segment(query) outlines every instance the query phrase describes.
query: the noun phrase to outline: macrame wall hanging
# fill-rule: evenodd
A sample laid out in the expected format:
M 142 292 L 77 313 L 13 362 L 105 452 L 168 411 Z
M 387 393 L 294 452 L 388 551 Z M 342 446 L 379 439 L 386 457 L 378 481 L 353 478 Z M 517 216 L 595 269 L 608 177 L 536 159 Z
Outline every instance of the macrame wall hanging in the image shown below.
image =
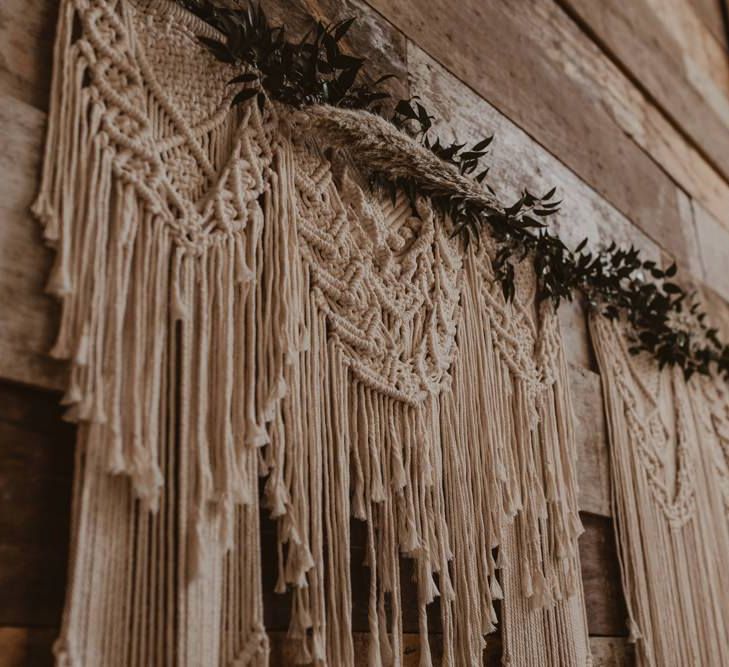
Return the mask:
M 590 326 L 599 362 L 608 417 L 615 514 L 623 580 L 629 609 L 632 638 L 637 641 L 639 666 L 729 665 L 729 396 L 724 380 L 696 375 L 687 383 L 679 367 L 660 369 L 648 355 L 630 356 L 624 328 L 618 323 L 595 317 Z
M 577 507 L 572 412 L 554 309 L 535 307 L 532 269 L 519 265 L 515 299 L 507 305 L 491 269 L 488 238 L 466 250 L 426 199 L 382 198 L 364 185 L 367 161 L 386 161 L 393 170 L 422 170 L 435 183 L 453 178 L 424 156 L 422 148 L 371 114 L 322 108 L 298 111 L 253 101 L 231 109 L 233 68 L 217 62 L 196 39 L 213 30 L 174 4 L 158 0 L 62 0 L 42 186 L 35 210 L 57 255 L 48 288 L 63 301 L 61 330 L 52 354 L 72 361 L 67 416 L 79 423 L 70 578 L 61 635 L 56 645 L 57 664 L 71 667 L 240 666 L 268 664 L 269 643 L 263 621 L 259 504 L 277 521 L 278 592 L 294 591 L 289 635 L 301 663 L 353 666 L 350 517 L 365 522 L 370 580 L 368 665 L 399 665 L 403 655 L 399 558 L 412 558 L 417 583 L 422 666 L 431 665 L 426 607 L 439 597 L 444 666 L 479 665 L 486 636 L 495 629 L 494 600 L 503 599 L 505 660 L 519 666 L 590 665 L 576 543 L 581 530 Z

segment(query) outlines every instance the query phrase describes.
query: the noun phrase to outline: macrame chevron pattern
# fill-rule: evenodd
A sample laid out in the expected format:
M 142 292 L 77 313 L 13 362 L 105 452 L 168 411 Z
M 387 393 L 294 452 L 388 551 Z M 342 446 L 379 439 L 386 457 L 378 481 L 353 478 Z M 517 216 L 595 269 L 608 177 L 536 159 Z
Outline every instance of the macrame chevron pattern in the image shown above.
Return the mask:
M 403 660 L 401 558 L 411 559 L 417 587 L 422 667 L 430 665 L 428 605 L 439 597 L 444 666 L 477 665 L 497 620 L 493 602 L 503 598 L 506 662 L 526 666 L 590 664 L 576 544 L 581 528 L 577 511 L 572 411 L 555 315 L 534 305 L 534 276 L 521 267 L 515 302 L 506 305 L 491 270 L 489 241 L 464 252 L 427 200 L 384 199 L 363 185 L 360 171 L 345 149 L 330 157 L 320 108 L 316 135 L 300 131 L 308 119 L 270 104 L 230 108 L 232 70 L 209 57 L 196 39 L 211 29 L 166 0 L 65 0 L 61 2 L 43 180 L 35 209 L 58 256 L 48 286 L 64 303 L 55 356 L 71 360 L 68 418 L 79 423 L 70 581 L 61 635 L 56 646 L 57 665 L 79 667 L 225 666 L 268 665 L 270 648 L 263 621 L 259 512 L 267 510 L 277 523 L 277 592 L 293 591 L 289 635 L 300 663 L 353 666 L 350 517 L 366 522 L 369 580 L 369 666 L 400 665 Z M 378 121 L 360 113 L 363 128 Z
M 728 645 L 729 591 L 729 523 L 727 519 L 727 420 L 729 405 L 725 387 L 715 378 L 696 377 L 687 383 L 678 368 L 661 370 L 646 355 L 631 357 L 623 325 L 595 318 L 590 323 L 601 371 L 609 426 L 614 497 L 623 580 L 628 602 L 632 635 L 637 642 L 640 666 L 719 665 L 729 662 Z
M 450 239 L 426 202 L 419 201 L 415 212 L 404 197 L 391 204 L 367 196 L 344 167 L 339 189 L 333 186 L 333 172 L 315 155 L 304 148 L 296 152 L 297 171 L 295 179 L 298 198 L 298 231 L 305 244 L 305 256 L 312 274 L 313 293 L 319 307 L 326 313 L 329 326 L 342 342 L 351 371 L 359 379 L 386 395 L 414 405 L 420 402 L 432 391 L 438 393 L 454 352 L 458 302 L 460 295 L 458 276 L 461 266 L 461 254 L 455 241 Z
M 714 379 L 701 382 L 699 391 L 692 395 L 693 403 L 699 428 L 702 435 L 711 445 L 709 459 L 713 465 L 713 470 L 720 486 L 724 500 L 724 507 L 729 520 L 729 393 L 725 384 L 719 380 Z

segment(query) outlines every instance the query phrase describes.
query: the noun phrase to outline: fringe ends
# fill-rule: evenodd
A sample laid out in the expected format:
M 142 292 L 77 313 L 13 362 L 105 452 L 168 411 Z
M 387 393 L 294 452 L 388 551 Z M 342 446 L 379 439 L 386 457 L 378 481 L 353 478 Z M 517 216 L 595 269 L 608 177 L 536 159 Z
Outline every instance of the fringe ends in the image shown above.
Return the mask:
M 63 301 L 60 331 L 52 355 L 71 360 L 67 418 L 79 423 L 68 596 L 56 655 L 58 665 L 267 665 L 269 650 L 263 626 L 259 478 L 264 477 L 262 500 L 276 522 L 277 592 L 294 591 L 289 637 L 297 646 L 297 661 L 353 666 L 350 516 L 365 521 L 370 667 L 400 664 L 403 652 L 400 556 L 411 559 L 417 590 L 422 667 L 431 665 L 427 608 L 439 597 L 445 666 L 480 664 L 485 638 L 497 624 L 493 601 L 502 597 L 510 619 L 550 609 L 566 609 L 579 594 L 576 540 L 581 529 L 577 513 L 571 407 L 555 321 L 543 315 L 539 328 L 528 301 L 508 307 L 496 290 L 486 254 L 469 253 L 458 281 L 461 303 L 447 285 L 442 291 L 456 306 L 439 302 L 422 350 L 442 344 L 451 368 L 435 368 L 431 388 L 409 401 L 383 388 L 355 366 L 356 353 L 317 296 L 323 288 L 302 248 L 302 220 L 307 214 L 314 234 L 318 220 L 297 179 L 302 167 L 291 143 L 271 113 L 252 105 L 242 119 L 232 115 L 206 131 L 202 164 L 223 163 L 220 180 L 188 200 L 160 181 L 161 157 L 121 143 L 92 66 L 96 44 L 73 35 L 78 2 L 61 3 L 42 186 L 34 210 L 57 254 L 47 289 Z M 132 12 L 94 0 L 95 13 L 81 16 L 84 31 L 101 21 L 109 50 L 128 49 L 113 62 L 141 90 L 150 118 L 130 104 L 124 120 L 163 135 L 170 120 L 141 83 L 142 61 L 131 66 Z M 350 183 L 337 185 L 329 163 L 317 154 L 316 176 L 328 187 L 326 203 L 342 196 L 347 215 L 362 221 L 379 202 Z M 585 627 L 561 611 L 522 628 L 532 638 L 558 627 L 565 644 L 585 644 Z M 383 266 L 398 248 L 378 236 L 371 261 Z M 582 649 L 562 649 L 556 664 L 582 665 Z M 424 275 L 441 288 L 440 267 L 425 266 Z M 540 665 L 543 655 L 527 651 L 519 664 Z M 415 364 L 426 353 L 405 339 Z M 438 238 L 424 233 L 418 243 L 437 245 Z M 405 267 L 415 275 L 420 255 Z M 359 283 L 353 299 L 371 287 Z M 422 218 L 434 215 L 420 202 Z M 349 218 L 337 219 L 344 234 Z

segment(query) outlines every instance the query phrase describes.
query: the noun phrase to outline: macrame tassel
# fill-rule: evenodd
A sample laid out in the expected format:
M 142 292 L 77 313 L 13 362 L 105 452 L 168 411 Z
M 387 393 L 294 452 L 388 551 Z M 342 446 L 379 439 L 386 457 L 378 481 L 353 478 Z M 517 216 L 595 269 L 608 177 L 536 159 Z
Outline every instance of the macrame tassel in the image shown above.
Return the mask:
M 68 246 L 65 241 L 70 241 L 68 227 L 72 221 L 71 208 L 77 201 L 68 197 L 74 174 L 69 168 L 77 163 L 79 146 L 72 141 L 76 128 L 76 120 L 87 110 L 79 108 L 79 98 L 84 94 L 82 82 L 85 71 L 84 62 L 77 48 L 73 47 L 72 35 L 75 16 L 73 2 L 64 2 L 59 9 L 54 50 L 54 62 L 44 155 L 39 192 L 31 210 L 44 226 L 44 237 L 47 243 L 56 249 L 57 254 L 49 284 L 49 290 L 63 298 L 70 290 Z

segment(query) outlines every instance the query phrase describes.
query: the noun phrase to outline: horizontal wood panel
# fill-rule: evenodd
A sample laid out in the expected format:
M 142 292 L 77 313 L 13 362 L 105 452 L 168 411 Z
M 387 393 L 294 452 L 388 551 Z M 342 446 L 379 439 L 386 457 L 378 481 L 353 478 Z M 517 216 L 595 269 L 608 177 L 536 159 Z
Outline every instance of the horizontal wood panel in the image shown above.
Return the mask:
M 729 124 L 722 119 L 690 82 L 685 74 L 680 49 L 670 32 L 658 21 L 647 0 L 632 0 L 628 3 L 617 0 L 560 0 L 561 4 L 570 9 L 604 47 L 650 95 L 668 115 L 718 168 L 725 177 L 729 176 Z
M 687 235 L 680 223 L 676 186 L 657 164 L 628 137 L 594 95 L 595 80 L 582 84 L 566 75 L 580 63 L 564 60 L 557 52 L 565 33 L 578 41 L 587 39 L 570 19 L 549 0 L 508 1 L 495 3 L 467 0 L 454 4 L 441 0 L 429 2 L 390 3 L 383 0 L 370 0 L 371 4 L 422 48 L 522 128 L 575 172 L 684 264 L 688 264 Z
M 686 192 L 697 199 L 721 220 L 726 220 L 726 212 L 729 205 L 729 184 L 701 155 L 685 137 L 654 104 L 594 42 L 553 2 L 539 2 L 529 23 L 534 31 L 542 24 L 550 26 L 549 39 L 543 38 L 541 46 L 557 66 L 561 65 L 563 77 L 583 89 L 612 119 L 628 138 L 648 154 L 655 163 Z M 683 238 L 689 245 L 687 252 L 689 269 L 693 269 L 689 236 L 686 232 Z M 626 163 L 622 179 L 632 178 L 631 165 Z M 639 222 L 630 211 L 624 211 L 633 222 Z M 660 239 L 656 239 L 669 251 L 669 246 Z M 729 112 L 725 123 L 729 125 Z
M 540 113 L 545 101 L 523 100 L 539 124 L 534 131 L 523 125 L 535 139 L 553 152 L 560 160 L 581 149 L 577 134 L 568 141 L 573 123 L 587 122 L 592 117 L 582 114 L 579 119 L 572 119 L 569 109 L 575 102 L 571 95 L 571 88 L 576 87 L 591 99 L 591 104 L 606 112 L 624 135 L 623 139 L 634 142 L 651 155 L 654 161 L 714 215 L 729 226 L 729 185 L 700 155 L 662 115 L 577 27 L 572 21 L 551 2 L 537 2 L 532 12 L 513 12 L 521 17 L 523 32 L 533 32 L 540 39 L 535 48 L 556 73 L 565 90 L 558 94 L 558 100 L 551 100 L 548 107 L 555 116 Z M 492 84 L 474 66 L 471 79 L 463 76 L 472 72 L 467 67 L 474 55 L 465 54 L 465 64 L 460 68 L 449 65 L 452 71 L 501 110 L 502 98 L 512 95 L 539 97 L 545 95 L 535 83 L 535 92 L 512 91 L 513 81 L 500 85 L 501 78 Z M 654 236 L 667 250 L 680 245 L 684 247 L 683 265 L 694 271 L 696 267 L 695 243 L 688 228 L 679 223 L 674 237 Z M 615 180 L 628 182 L 635 177 L 632 162 L 623 159 L 616 168 Z M 584 143 L 598 147 L 604 127 L 590 128 Z M 590 173 L 580 169 L 580 163 L 566 161 L 583 180 L 600 190 L 601 186 L 590 179 Z M 499 69 L 498 53 L 490 60 L 484 56 L 483 68 Z M 449 18 L 446 26 L 438 26 L 457 33 L 460 28 L 456 18 Z M 620 209 L 634 222 L 641 222 L 633 210 Z M 458 114 L 462 105 L 460 98 L 456 98 L 450 110 Z M 521 55 L 515 55 L 513 68 L 527 67 L 520 60 Z M 553 143 L 545 143 L 544 137 L 550 138 L 551 133 L 559 133 Z M 530 179 L 528 162 L 522 170 L 525 179 Z M 593 156 L 596 165 L 602 164 L 602 157 L 597 154 Z M 680 192 L 674 201 L 674 206 L 681 207 Z M 573 190 L 565 191 L 565 198 L 569 201 L 573 195 Z M 474 15 L 472 23 L 479 26 L 479 18 Z M 603 221 L 597 218 L 592 224 L 601 225 Z M 501 179 L 501 172 L 496 170 L 496 179 Z M 459 49 L 452 49 L 456 59 Z M 608 176 L 603 186 L 610 185 Z M 413 68 L 411 57 L 409 61 L 411 72 Z M 497 170 L 501 162 L 494 161 Z M 562 106 L 569 107 L 561 114 Z M 482 57 L 480 50 L 475 57 Z M 651 193 L 643 193 L 650 199 Z

